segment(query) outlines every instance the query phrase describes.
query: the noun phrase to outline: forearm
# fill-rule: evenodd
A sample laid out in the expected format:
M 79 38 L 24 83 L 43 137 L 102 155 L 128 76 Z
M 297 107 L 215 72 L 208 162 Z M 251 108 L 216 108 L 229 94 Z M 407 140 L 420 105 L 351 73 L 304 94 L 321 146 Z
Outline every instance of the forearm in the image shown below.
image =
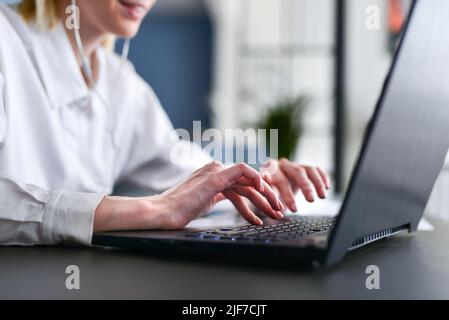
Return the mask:
M 167 227 L 167 223 L 164 219 L 164 212 L 165 202 L 163 198 L 156 196 L 155 197 L 141 198 L 115 197 L 105 197 L 100 203 L 95 212 L 94 223 L 94 232 L 116 231 L 129 230 L 162 229 Z

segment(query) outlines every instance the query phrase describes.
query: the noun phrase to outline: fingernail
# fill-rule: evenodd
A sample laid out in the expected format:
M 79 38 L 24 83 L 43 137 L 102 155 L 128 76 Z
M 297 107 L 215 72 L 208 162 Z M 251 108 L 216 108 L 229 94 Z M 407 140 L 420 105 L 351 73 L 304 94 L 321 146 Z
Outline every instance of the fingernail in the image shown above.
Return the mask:
M 281 212 L 276 212 L 276 216 L 280 219 L 283 219 L 284 218 L 284 214 Z
M 325 193 L 323 188 L 319 188 L 317 191 L 317 193 L 319 197 L 319 198 L 323 199 L 325 197 Z
M 296 205 L 297 204 L 293 202 L 292 204 L 291 202 L 290 208 L 293 212 L 297 212 L 298 210 Z
M 278 208 L 281 210 L 285 210 L 285 208 L 283 204 L 279 199 L 278 202 Z
M 260 219 L 256 217 L 256 224 L 260 226 L 264 225 L 263 224 L 263 221 Z
M 322 197 L 322 199 L 325 199 L 327 197 L 326 190 L 323 188 L 320 189 L 320 190 Z
M 314 200 L 314 196 L 312 192 L 307 192 L 307 200 L 310 202 L 314 202 L 315 198 Z

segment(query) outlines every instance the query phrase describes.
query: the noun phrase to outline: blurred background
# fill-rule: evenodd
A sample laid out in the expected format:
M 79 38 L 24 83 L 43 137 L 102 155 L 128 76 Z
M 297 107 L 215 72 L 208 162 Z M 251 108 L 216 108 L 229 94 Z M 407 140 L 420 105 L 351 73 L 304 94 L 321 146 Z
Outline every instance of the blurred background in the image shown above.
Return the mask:
M 212 127 L 222 129 L 261 127 L 264 123 L 279 128 L 281 140 L 289 142 L 282 154 L 302 163 L 311 163 L 322 167 L 332 174 L 336 194 L 343 193 L 348 183 L 360 146 L 366 126 L 371 117 L 387 72 L 410 5 L 410 0 L 159 0 L 155 8 L 147 18 L 138 36 L 132 43 L 130 58 L 138 71 L 155 90 L 176 128 L 192 129 L 192 121 L 202 121 L 203 129 Z M 438 182 L 428 209 L 431 214 L 449 219 L 449 165 Z

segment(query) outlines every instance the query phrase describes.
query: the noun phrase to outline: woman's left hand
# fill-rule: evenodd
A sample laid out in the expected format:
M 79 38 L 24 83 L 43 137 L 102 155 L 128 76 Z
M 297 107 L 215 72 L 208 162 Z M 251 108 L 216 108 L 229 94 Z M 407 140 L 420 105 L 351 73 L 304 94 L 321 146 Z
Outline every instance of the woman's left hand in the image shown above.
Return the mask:
M 313 189 L 315 189 L 317 195 L 322 199 L 326 199 L 326 191 L 330 189 L 330 183 L 327 175 L 321 168 L 300 165 L 293 163 L 287 159 L 282 159 L 278 160 L 269 160 L 260 170 L 263 178 L 270 186 L 278 190 L 280 198 L 286 208 L 288 208 L 293 212 L 297 212 L 298 210 L 295 200 L 295 195 L 300 189 L 307 201 L 314 202 L 315 198 L 315 193 Z

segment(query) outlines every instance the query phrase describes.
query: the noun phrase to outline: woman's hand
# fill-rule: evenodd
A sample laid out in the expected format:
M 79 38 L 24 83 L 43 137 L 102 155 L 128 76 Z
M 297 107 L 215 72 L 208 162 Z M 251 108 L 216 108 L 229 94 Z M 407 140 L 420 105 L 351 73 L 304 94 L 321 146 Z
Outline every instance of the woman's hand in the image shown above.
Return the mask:
M 293 163 L 286 159 L 282 159 L 278 160 L 269 160 L 261 169 L 261 173 L 264 179 L 269 185 L 278 190 L 281 199 L 285 207 L 287 207 L 292 211 L 296 213 L 298 209 L 295 200 L 295 195 L 300 189 L 307 201 L 312 202 L 314 201 L 314 193 L 313 189 L 315 189 L 317 195 L 323 200 L 326 196 L 326 190 L 329 190 L 330 186 L 328 177 L 322 169 L 314 167 L 300 165 Z
M 94 232 L 125 230 L 164 229 L 162 230 L 181 229 L 202 214 L 207 212 L 216 204 L 225 199 L 229 199 L 244 218 L 251 224 L 262 225 L 261 219 L 251 210 L 247 200 L 262 212 L 271 218 L 276 219 L 284 218 L 282 212 L 285 208 L 275 193 L 258 172 L 245 164 L 240 164 L 227 168 L 218 162 L 214 162 L 197 171 L 186 181 L 162 194 L 154 197 L 131 199 L 133 198 L 106 197 L 100 204 L 95 212 Z

